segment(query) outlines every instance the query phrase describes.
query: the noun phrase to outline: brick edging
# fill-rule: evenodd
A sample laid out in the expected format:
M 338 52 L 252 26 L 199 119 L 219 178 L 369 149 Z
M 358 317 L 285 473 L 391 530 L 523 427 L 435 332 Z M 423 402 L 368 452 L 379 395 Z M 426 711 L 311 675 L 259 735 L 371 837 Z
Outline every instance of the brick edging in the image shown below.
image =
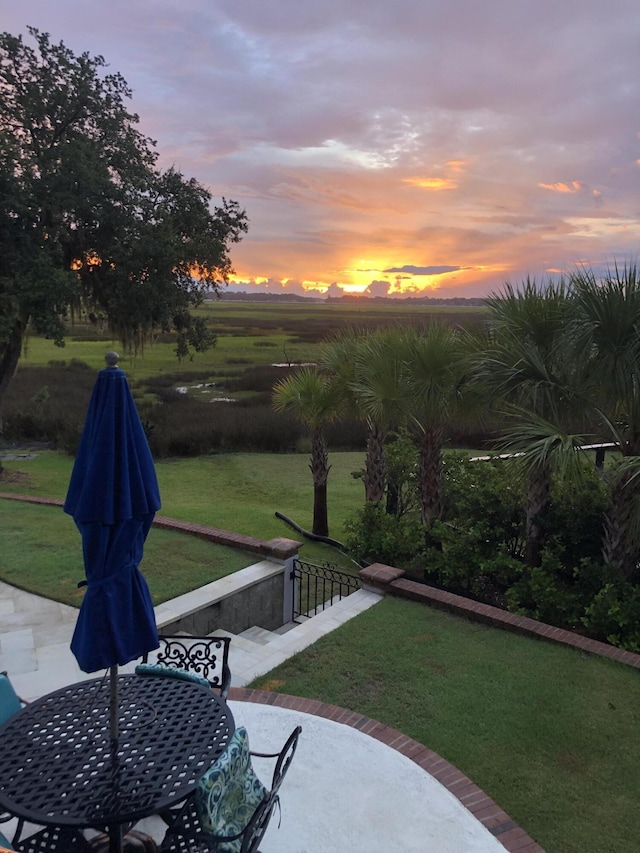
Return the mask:
M 640 655 L 603 642 L 520 615 L 412 580 L 406 576 L 403 570 L 381 564 L 373 564 L 358 572 L 365 586 L 374 587 L 376 591 L 412 600 L 454 613 L 461 616 L 513 632 L 566 645 L 586 653 L 598 655 L 635 668 L 640 669 Z
M 183 521 L 163 516 L 156 515 L 153 522 L 153 526 L 159 528 L 196 536 L 218 544 L 257 554 L 267 558 L 278 560 L 285 560 L 297 553 L 302 543 L 284 538 L 277 538 L 267 541 L 253 537 L 195 523 Z M 16 493 L 0 493 L 0 499 L 14 500 L 43 505 L 64 507 L 64 501 L 59 499 Z
M 452 764 L 430 749 L 400 732 L 373 719 L 341 707 L 306 698 L 246 688 L 231 687 L 228 699 L 270 705 L 309 714 L 349 726 L 377 740 L 408 758 L 440 782 L 482 824 L 491 832 L 509 853 L 544 853 L 543 848 L 538 844 L 520 827 L 478 786 Z

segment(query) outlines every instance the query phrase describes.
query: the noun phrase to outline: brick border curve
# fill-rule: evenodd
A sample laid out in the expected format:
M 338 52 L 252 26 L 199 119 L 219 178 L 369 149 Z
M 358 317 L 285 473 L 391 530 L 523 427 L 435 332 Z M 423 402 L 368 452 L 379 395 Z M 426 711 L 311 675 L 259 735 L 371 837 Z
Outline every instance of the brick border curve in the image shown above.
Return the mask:
M 462 805 L 511 853 L 544 853 L 543 848 L 538 844 L 520 827 L 477 785 L 454 766 L 429 748 L 398 731 L 380 722 L 344 708 L 316 700 L 283 694 L 246 688 L 231 687 L 228 699 L 270 705 L 313 715 L 354 728 L 395 750 L 411 760 L 432 776 L 460 801 Z
M 276 560 L 285 560 L 293 556 L 298 552 L 301 542 L 282 537 L 278 537 L 267 541 L 246 535 L 232 532 L 208 526 L 167 517 L 156 515 L 153 522 L 154 527 L 183 533 L 205 539 L 214 543 L 238 549 Z M 48 506 L 64 507 L 64 500 L 18 493 L 8 493 L 0 492 L 0 499 L 19 501 Z

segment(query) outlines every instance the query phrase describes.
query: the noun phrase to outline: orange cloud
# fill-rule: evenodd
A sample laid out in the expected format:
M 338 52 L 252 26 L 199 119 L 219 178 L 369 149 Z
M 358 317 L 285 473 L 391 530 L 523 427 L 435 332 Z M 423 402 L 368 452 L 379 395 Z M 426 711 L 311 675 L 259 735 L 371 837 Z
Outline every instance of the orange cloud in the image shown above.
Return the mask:
M 583 189 L 584 189 L 584 184 L 578 181 L 574 181 L 569 184 L 562 182 L 552 184 L 538 183 L 538 187 L 562 193 L 576 193 Z

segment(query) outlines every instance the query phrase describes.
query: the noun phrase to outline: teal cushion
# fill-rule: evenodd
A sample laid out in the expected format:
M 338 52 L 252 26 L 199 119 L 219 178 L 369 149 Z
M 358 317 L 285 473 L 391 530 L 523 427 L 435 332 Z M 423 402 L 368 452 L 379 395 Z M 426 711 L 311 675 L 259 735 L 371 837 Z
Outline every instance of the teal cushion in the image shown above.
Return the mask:
M 267 793 L 267 790 L 257 777 L 251 763 L 247 730 L 240 726 L 234 733 L 226 751 L 203 776 L 198 783 L 195 801 L 198 816 L 203 830 L 217 838 L 235 836 L 243 831 Z M 241 846 L 241 839 L 229 841 L 219 841 L 215 849 L 221 853 L 239 853 Z
M 22 706 L 19 698 L 15 692 L 10 680 L 5 674 L 0 674 L 0 724 L 4 723 L 20 710 Z
M 136 665 L 135 674 L 143 676 L 161 676 L 190 681 L 207 687 L 211 687 L 209 681 L 203 677 L 185 670 L 160 664 L 143 664 Z
M 13 851 L 15 849 L 11 845 L 7 838 L 0 832 L 0 850 L 5 849 Z

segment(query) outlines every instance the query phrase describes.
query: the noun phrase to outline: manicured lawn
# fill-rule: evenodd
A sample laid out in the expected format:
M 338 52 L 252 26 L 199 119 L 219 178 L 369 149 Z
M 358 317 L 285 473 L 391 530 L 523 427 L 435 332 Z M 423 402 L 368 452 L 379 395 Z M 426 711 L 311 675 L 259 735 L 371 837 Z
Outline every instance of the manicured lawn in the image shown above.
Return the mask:
M 224 529 L 268 540 L 278 536 L 301 541 L 302 536 L 275 516 L 276 511 L 283 513 L 305 529 L 311 529 L 313 492 L 308 456 L 304 454 L 246 454 L 213 455 L 199 458 L 159 461 L 156 465 L 162 500 L 160 514 Z M 0 491 L 17 492 L 64 499 L 74 461 L 69 455 L 53 451 L 37 451 L 35 458 L 6 461 L 5 466 L 9 472 L 19 472 L 24 478 L 14 482 L 0 482 Z M 329 515 L 331 536 L 339 540 L 343 537 L 342 522 L 361 505 L 364 497 L 362 483 L 351 476 L 352 471 L 363 467 L 364 453 L 336 453 L 329 455 L 332 467 L 329 479 Z M 329 561 L 346 568 L 355 566 L 335 549 L 305 540 L 300 555 L 313 562 Z
M 388 598 L 256 681 L 250 686 L 312 698 L 346 707 L 390 725 L 435 750 L 469 776 L 549 853 L 628 853 L 639 848 L 640 820 L 637 798 L 640 787 L 640 680 L 636 670 L 558 646 L 476 624 L 408 601 Z
M 0 504 L 0 579 L 15 586 L 79 607 L 84 592 L 76 586 L 84 577 L 81 539 L 72 519 L 59 508 L 2 500 Z M 148 582 L 154 604 L 163 602 L 252 564 L 257 557 L 238 550 L 219 546 L 188 535 L 153 529 L 148 536 L 141 568 Z

